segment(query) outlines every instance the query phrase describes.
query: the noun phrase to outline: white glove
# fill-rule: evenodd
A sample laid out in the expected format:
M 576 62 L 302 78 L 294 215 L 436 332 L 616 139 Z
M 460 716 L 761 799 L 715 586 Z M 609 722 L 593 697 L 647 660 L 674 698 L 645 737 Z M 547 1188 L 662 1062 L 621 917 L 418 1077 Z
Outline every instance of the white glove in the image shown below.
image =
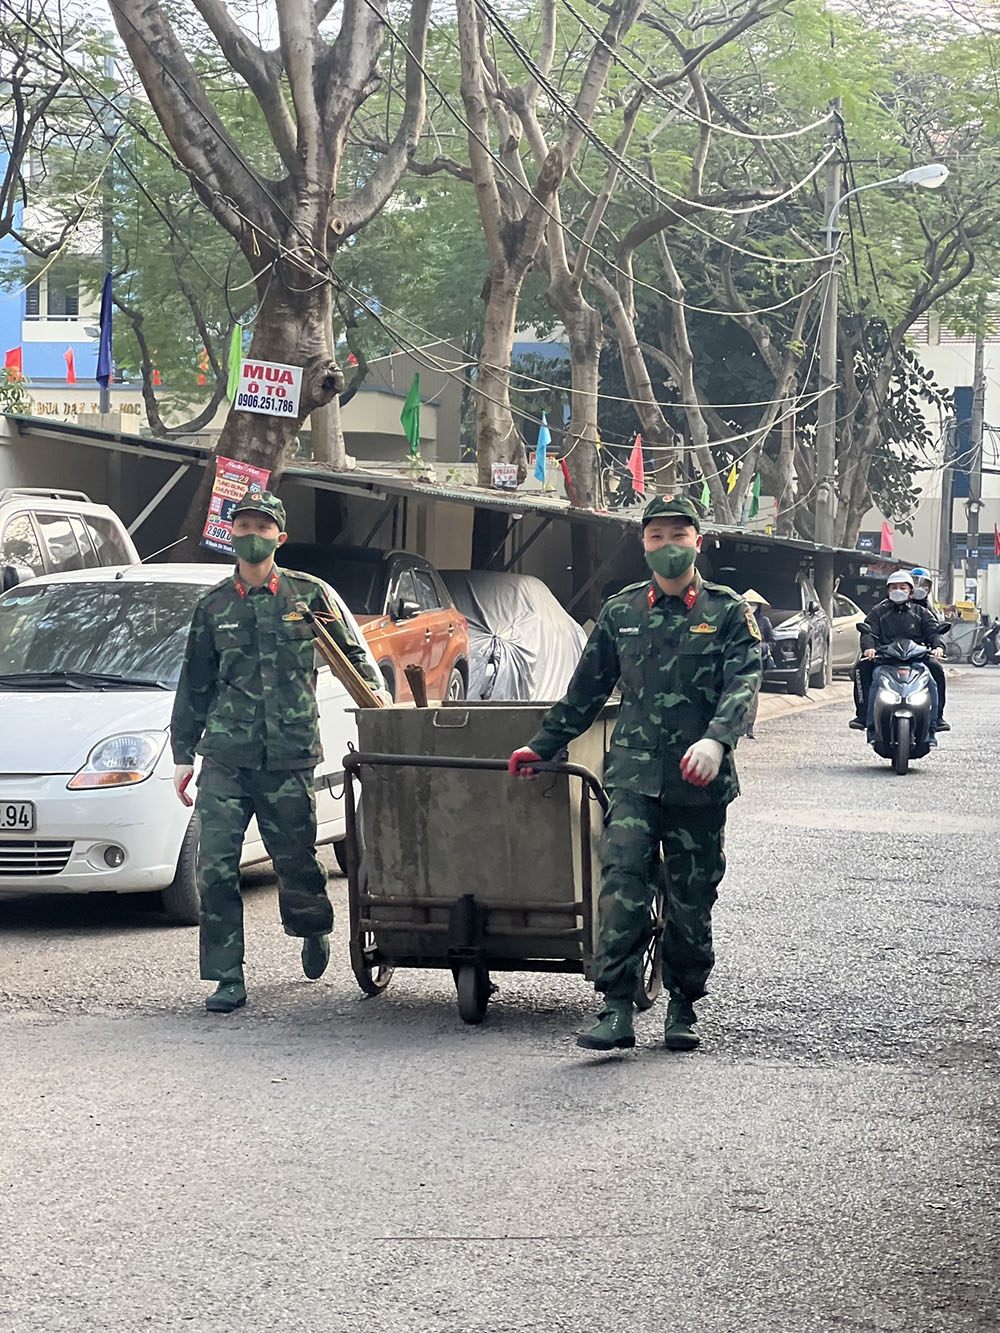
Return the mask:
M 710 784 L 718 774 L 725 751 L 723 744 L 713 739 L 703 738 L 690 746 L 680 761 L 680 768 L 683 779 L 698 787 L 704 787 Z
M 389 691 L 385 689 L 373 689 L 372 691 L 376 698 L 379 699 L 383 707 L 391 707 L 394 703 L 393 697 Z
M 173 783 L 178 797 L 184 805 L 189 807 L 194 804 L 192 798 L 187 795 L 186 789 L 193 776 L 194 770 L 193 765 L 187 765 L 177 764 L 174 769 Z

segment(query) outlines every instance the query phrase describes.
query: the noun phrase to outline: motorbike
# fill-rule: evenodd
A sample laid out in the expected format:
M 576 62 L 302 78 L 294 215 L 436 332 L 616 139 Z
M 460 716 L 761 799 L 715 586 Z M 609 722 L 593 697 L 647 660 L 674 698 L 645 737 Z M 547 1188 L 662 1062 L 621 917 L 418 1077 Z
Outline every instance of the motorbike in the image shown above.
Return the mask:
M 931 725 L 934 718 L 933 680 L 927 665 L 928 648 L 911 640 L 900 639 L 878 649 L 871 689 L 871 718 L 875 733 L 873 748 L 878 755 L 892 761 L 894 771 L 900 775 L 906 774 L 911 760 L 925 757 L 934 743 Z
M 968 659 L 971 664 L 976 667 L 984 667 L 988 664 L 1000 664 L 1000 618 L 995 618 L 988 628 L 980 626 L 976 636 L 975 642 Z

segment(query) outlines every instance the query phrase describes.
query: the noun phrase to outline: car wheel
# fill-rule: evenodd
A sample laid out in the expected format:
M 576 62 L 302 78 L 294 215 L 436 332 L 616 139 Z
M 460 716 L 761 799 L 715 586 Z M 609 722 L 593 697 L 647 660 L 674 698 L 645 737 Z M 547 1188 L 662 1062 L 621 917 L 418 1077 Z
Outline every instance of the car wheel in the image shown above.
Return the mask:
M 806 696 L 809 684 L 809 655 L 808 646 L 804 644 L 802 658 L 789 686 L 789 691 L 801 697 Z
M 464 679 L 461 672 L 457 668 L 453 668 L 449 676 L 447 686 L 445 697 L 448 700 L 464 700 L 466 696 L 466 688 Z
M 343 875 L 347 876 L 346 839 L 342 839 L 333 843 L 332 846 L 334 855 L 338 868 Z
M 174 880 L 161 893 L 162 909 L 170 921 L 178 925 L 191 926 L 199 924 L 200 896 L 197 882 L 196 863 L 198 836 L 196 819 L 192 816 L 182 842 Z
M 809 682 L 810 687 L 818 689 L 826 688 L 830 681 L 830 645 L 828 640 L 824 647 L 822 660 L 818 669 L 810 675 Z
M 379 669 L 383 679 L 385 689 L 391 696 L 394 703 L 396 700 L 396 690 L 395 677 L 391 668 L 386 664 L 380 664 Z

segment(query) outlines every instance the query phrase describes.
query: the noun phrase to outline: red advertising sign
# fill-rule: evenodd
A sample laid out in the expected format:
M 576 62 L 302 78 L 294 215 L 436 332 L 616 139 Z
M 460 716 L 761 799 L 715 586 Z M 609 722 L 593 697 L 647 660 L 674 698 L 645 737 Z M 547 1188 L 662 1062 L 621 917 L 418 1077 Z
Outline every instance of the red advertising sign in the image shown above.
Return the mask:
M 232 511 L 237 501 L 241 500 L 248 492 L 257 493 L 266 489 L 269 476 L 269 470 L 256 467 L 248 463 L 219 456 L 216 460 L 216 474 L 206 523 L 200 545 L 218 551 L 232 555 L 234 551 L 231 543 Z

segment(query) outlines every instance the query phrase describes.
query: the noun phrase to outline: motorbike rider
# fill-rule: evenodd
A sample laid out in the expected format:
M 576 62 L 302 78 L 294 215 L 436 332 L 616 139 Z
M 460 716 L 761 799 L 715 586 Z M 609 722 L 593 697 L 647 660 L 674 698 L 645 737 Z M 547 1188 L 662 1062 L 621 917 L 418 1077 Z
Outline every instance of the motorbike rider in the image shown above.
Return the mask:
M 913 579 L 913 588 L 911 594 L 911 601 L 924 604 L 933 614 L 938 615 L 933 604 L 932 594 L 933 580 L 928 570 L 920 567 L 913 567 L 910 572 Z
M 868 703 L 878 648 L 900 639 L 908 639 L 928 647 L 932 652 L 927 664 L 937 689 L 937 716 L 932 725 L 932 731 L 950 731 L 950 724 L 943 719 L 945 700 L 945 676 L 939 660 L 944 656 L 944 640 L 937 617 L 924 605 L 911 599 L 914 583 L 912 574 L 906 570 L 896 570 L 887 577 L 887 596 L 874 607 L 861 627 L 861 658 L 855 670 L 855 693 L 856 715 L 849 723 L 850 729 L 867 730 L 869 742 L 874 737 L 868 725 Z

